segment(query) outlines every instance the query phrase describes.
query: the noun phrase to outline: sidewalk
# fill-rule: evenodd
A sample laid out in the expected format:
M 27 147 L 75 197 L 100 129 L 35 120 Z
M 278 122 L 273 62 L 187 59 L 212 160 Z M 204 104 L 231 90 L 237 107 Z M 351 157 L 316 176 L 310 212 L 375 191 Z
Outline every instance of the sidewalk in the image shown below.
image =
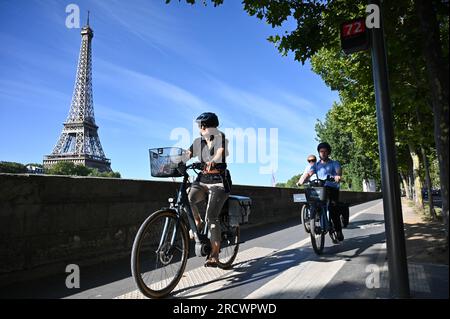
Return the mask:
M 428 263 L 435 264 L 448 265 L 449 259 L 449 253 L 448 248 L 445 243 L 445 238 L 444 225 L 439 221 L 427 221 L 415 211 L 414 207 L 409 205 L 406 199 L 402 197 L 402 209 L 405 233 L 407 256 L 409 262 Z
M 445 243 L 445 238 L 444 225 L 439 221 L 427 221 L 415 211 L 414 206 L 410 206 L 409 201 L 402 197 L 402 208 L 405 236 L 406 249 L 409 272 L 410 289 L 420 286 L 420 289 L 411 289 L 411 298 L 448 298 L 449 294 L 449 282 L 448 277 L 449 271 L 448 267 L 449 253 L 448 248 Z

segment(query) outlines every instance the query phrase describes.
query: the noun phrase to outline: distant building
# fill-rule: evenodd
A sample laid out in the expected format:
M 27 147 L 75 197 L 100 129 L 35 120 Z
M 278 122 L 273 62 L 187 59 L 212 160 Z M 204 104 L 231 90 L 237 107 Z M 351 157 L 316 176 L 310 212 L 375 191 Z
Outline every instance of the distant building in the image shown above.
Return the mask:
M 27 172 L 27 173 L 32 174 L 44 174 L 44 168 L 39 166 L 28 164 L 27 166 L 26 164 Z

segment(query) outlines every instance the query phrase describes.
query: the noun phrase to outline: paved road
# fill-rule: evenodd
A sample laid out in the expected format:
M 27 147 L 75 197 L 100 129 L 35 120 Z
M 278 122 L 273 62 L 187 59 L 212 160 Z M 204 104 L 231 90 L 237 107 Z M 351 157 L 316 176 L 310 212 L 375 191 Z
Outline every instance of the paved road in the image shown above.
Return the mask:
M 204 258 L 194 257 L 189 259 L 184 276 L 169 298 L 216 298 L 220 299 L 293 298 L 389 298 L 383 208 L 381 199 L 356 206 L 350 208 L 351 222 L 348 228 L 344 230 L 345 240 L 342 244 L 333 245 L 327 235 L 323 256 L 317 256 L 311 248 L 310 241 L 298 219 L 279 225 L 273 225 L 243 230 L 242 235 L 244 242 L 241 247 L 233 269 L 227 270 L 203 267 Z M 144 298 L 137 290 L 130 275 L 129 259 L 108 264 L 81 269 L 81 289 L 66 289 L 65 284 L 65 274 L 0 290 L 0 297 L 53 298 L 117 298 L 121 299 Z M 409 264 L 410 280 L 412 296 L 418 298 L 448 298 L 448 267 L 422 264 Z

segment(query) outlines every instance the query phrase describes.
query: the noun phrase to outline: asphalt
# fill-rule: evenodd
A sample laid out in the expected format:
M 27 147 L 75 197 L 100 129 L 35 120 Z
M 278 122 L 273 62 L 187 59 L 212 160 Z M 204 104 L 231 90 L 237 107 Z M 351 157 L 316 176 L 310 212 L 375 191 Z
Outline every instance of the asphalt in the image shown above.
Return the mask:
M 299 218 L 283 223 L 250 228 L 246 227 L 242 230 L 242 238 L 245 242 L 241 246 L 233 268 L 229 270 L 203 267 L 204 258 L 196 257 L 189 258 L 184 276 L 169 298 L 174 299 L 388 299 L 392 297 L 389 288 L 389 274 L 387 262 L 384 220 L 382 199 L 350 207 L 351 222 L 344 231 L 345 239 L 341 244 L 332 244 L 327 236 L 324 253 L 318 257 L 311 248 L 309 237 L 305 232 Z M 80 269 L 80 288 L 68 289 L 65 284 L 67 274 L 62 270 L 61 274 L 54 276 L 0 288 L 0 298 L 58 298 L 81 299 L 138 299 L 145 298 L 137 289 L 131 276 L 129 258 Z M 411 298 L 448 299 L 448 266 L 434 264 L 408 263 Z

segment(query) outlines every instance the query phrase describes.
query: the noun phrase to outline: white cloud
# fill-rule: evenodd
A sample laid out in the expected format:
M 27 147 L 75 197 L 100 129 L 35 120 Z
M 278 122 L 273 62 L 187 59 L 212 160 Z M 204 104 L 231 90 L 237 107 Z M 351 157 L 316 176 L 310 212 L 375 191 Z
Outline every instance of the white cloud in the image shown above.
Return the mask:
M 143 73 L 112 64 L 103 60 L 97 60 L 97 64 L 99 68 L 105 69 L 105 73 L 103 74 L 99 72 L 97 78 L 111 83 L 123 89 L 125 83 L 127 84 L 126 89 L 129 90 L 128 95 L 133 91 L 138 91 L 148 96 L 146 97 L 157 96 L 166 100 L 167 100 L 182 108 L 179 110 L 188 109 L 199 112 L 213 108 L 211 105 L 194 94 L 185 89 L 173 84 Z M 115 76 L 111 78 L 110 74 L 115 74 Z M 171 105 L 169 102 L 167 105 Z
M 216 78 L 213 82 L 215 87 L 214 91 L 241 113 L 245 113 L 251 117 L 256 117 L 271 125 L 271 127 L 278 127 L 282 131 L 288 131 L 299 135 L 304 134 L 310 135 L 310 127 L 314 128 L 315 119 L 311 117 L 310 109 L 313 104 L 305 99 L 291 96 L 285 94 L 282 96 L 277 95 L 277 90 L 269 88 L 263 94 L 245 91 L 226 84 Z M 289 103 L 283 103 L 283 100 L 289 98 Z

